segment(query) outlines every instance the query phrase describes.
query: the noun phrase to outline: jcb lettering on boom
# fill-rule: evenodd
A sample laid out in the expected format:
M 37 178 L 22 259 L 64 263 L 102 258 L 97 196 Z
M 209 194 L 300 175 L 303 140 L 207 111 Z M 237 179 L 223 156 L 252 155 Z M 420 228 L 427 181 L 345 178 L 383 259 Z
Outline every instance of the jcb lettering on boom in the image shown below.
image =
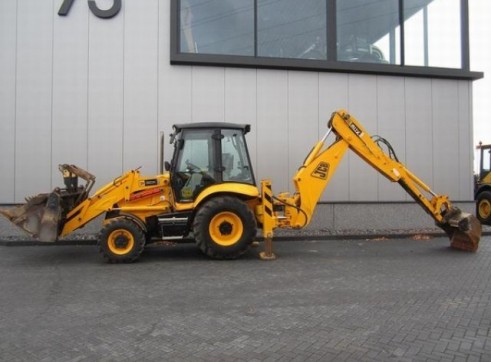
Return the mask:
M 319 164 L 312 173 L 311 175 L 316 178 L 323 179 L 321 180 L 326 180 L 328 175 L 329 169 L 329 164 L 325 162 L 320 162 Z

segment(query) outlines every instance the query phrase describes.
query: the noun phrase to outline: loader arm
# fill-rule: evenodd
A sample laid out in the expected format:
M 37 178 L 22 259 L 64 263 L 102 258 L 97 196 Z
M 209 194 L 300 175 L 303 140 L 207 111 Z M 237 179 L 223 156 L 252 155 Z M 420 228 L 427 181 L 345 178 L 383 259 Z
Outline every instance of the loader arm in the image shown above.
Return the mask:
M 449 236 L 454 248 L 476 251 L 481 233 L 481 226 L 477 219 L 469 214 L 463 213 L 453 206 L 446 195 L 439 195 L 434 192 L 422 181 L 402 164 L 397 159 L 390 145 L 382 139 L 389 147 L 389 155 L 385 152 L 355 118 L 342 109 L 333 113 L 328 125 L 328 130 L 324 136 L 312 149 L 293 179 L 296 192 L 292 195 L 288 193 L 281 193 L 275 197 L 271 196 L 271 181 L 263 181 L 262 201 L 263 207 L 260 211 L 260 215 L 263 219 L 263 233 L 267 241 L 272 238 L 274 228 L 303 228 L 310 223 L 317 204 L 324 190 L 329 183 L 343 157 L 349 148 L 367 163 L 392 182 L 397 182 L 434 220 L 437 226 L 441 227 Z M 333 143 L 326 146 L 326 141 L 331 132 L 336 136 Z M 272 212 L 268 210 L 281 210 Z
M 79 204 L 67 213 L 60 235 L 62 237 L 83 226 L 95 218 L 104 213 L 113 212 L 129 217 L 140 226 L 142 230 L 146 230 L 145 221 L 148 216 L 155 215 L 160 213 L 167 212 L 171 209 L 171 195 L 169 189 L 169 176 L 164 174 L 151 177 L 141 177 L 139 169 L 129 171 L 101 188 L 94 194 Z
M 135 173 L 134 171 L 130 171 L 114 180 L 101 188 L 93 195 L 79 204 L 67 214 L 60 236 L 62 237 L 83 226 L 100 215 L 111 210 L 119 201 L 127 197 L 125 190 L 128 190 L 133 181 Z

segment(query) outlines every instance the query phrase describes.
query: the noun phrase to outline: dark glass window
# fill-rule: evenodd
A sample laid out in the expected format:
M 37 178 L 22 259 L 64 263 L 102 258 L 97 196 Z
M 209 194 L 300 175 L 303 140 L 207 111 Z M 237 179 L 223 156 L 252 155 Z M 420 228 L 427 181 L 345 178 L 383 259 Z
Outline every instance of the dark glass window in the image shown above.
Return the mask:
M 309 70 L 401 75 L 461 79 L 480 79 L 484 74 L 469 71 L 468 0 L 171 0 L 172 17 L 171 64 L 189 64 Z
M 266 57 L 310 59 L 327 59 L 326 32 L 326 0 L 305 0 L 301 1 L 295 0 L 257 0 L 257 56 Z
M 337 22 L 337 60 L 342 61 L 372 63 L 381 63 L 400 64 L 400 34 L 398 0 L 337 0 L 336 8 L 337 12 L 336 16 Z
M 254 0 L 180 0 L 180 51 L 184 53 L 218 54 L 231 55 L 254 55 Z

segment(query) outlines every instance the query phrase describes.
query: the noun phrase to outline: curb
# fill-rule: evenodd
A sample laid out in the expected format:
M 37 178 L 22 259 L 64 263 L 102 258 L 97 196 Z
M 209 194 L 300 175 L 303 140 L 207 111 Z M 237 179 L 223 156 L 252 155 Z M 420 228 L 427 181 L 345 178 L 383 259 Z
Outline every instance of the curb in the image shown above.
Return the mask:
M 388 239 L 397 239 L 414 238 L 419 235 L 431 238 L 444 237 L 447 235 L 443 232 L 430 232 L 413 231 L 409 232 L 403 232 L 393 233 L 387 232 L 360 234 L 359 233 L 353 234 L 346 233 L 336 234 L 318 234 L 284 235 L 279 235 L 273 238 L 275 242 L 280 241 L 286 242 L 290 241 L 309 240 L 321 241 L 338 240 L 372 240 L 377 239 L 381 240 Z M 12 247 L 27 246 L 92 246 L 97 244 L 97 239 L 93 238 L 86 238 L 82 239 L 65 239 L 54 242 L 43 242 L 35 240 L 4 240 L 0 239 L 0 246 Z M 192 243 L 193 239 L 187 238 L 182 240 L 178 243 Z M 487 236 L 491 235 L 491 231 L 483 231 L 481 236 Z M 264 237 L 257 237 L 255 241 L 264 242 Z

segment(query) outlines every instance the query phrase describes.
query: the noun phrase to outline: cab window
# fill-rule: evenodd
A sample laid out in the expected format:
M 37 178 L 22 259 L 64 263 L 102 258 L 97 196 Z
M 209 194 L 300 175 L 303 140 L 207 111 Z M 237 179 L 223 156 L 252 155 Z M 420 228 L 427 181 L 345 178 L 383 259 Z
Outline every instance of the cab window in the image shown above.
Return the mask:
M 246 146 L 243 133 L 238 130 L 230 130 L 224 129 L 222 132 L 222 138 L 221 142 L 222 156 L 223 181 L 232 181 L 253 184 L 254 182 L 250 165 Z

